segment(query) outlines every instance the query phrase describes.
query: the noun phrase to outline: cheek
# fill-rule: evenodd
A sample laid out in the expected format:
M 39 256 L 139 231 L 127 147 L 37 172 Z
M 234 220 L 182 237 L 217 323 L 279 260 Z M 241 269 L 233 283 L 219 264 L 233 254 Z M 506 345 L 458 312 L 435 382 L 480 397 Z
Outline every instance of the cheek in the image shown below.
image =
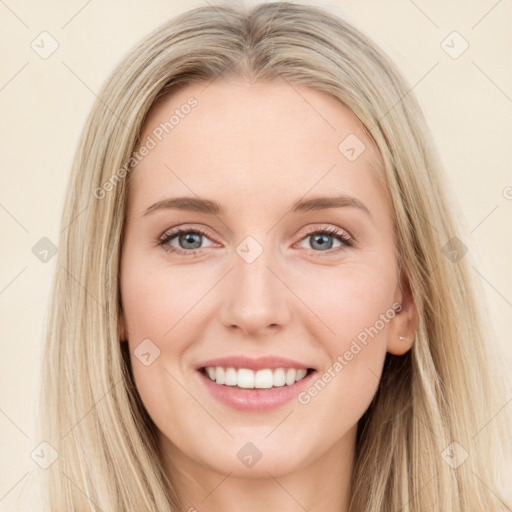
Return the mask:
M 394 315 L 392 307 L 396 284 L 396 276 L 394 270 L 394 264 L 391 258 L 388 264 L 381 264 L 370 262 L 363 264 L 361 262 L 340 264 L 339 268 L 328 268 L 297 280 L 294 287 L 294 291 L 311 312 L 315 314 L 324 327 L 323 331 L 330 334 L 322 336 L 324 340 L 332 340 L 331 353 L 333 349 L 342 350 L 346 344 L 368 329 L 376 325 L 378 332 L 374 337 L 380 339 L 385 338 L 389 321 Z M 382 320 L 383 315 L 389 317 L 387 322 Z
M 156 343 L 162 343 L 171 337 L 176 338 L 175 334 L 183 324 L 187 323 L 191 310 L 197 305 L 207 292 L 209 280 L 198 275 L 193 269 L 173 268 L 162 263 L 161 259 L 156 261 L 146 257 L 139 256 L 135 252 L 124 260 L 121 275 L 121 293 L 124 317 L 129 337 L 133 342 L 147 338 L 154 339 Z
M 135 249 L 126 252 L 122 259 L 120 284 L 123 314 L 127 334 L 134 379 L 144 405 L 155 421 L 159 418 L 172 417 L 171 412 L 180 407 L 194 407 L 186 394 L 180 393 L 173 376 L 181 382 L 188 369 L 184 365 L 187 361 L 184 355 L 192 342 L 200 336 L 201 323 L 197 316 L 201 314 L 201 308 L 197 307 L 211 287 L 211 276 L 199 275 L 191 266 L 185 269 L 177 266 L 173 268 L 161 258 L 155 259 Z
M 146 410 L 159 429 L 164 430 L 172 424 L 176 410 L 194 411 L 194 405 L 187 394 L 180 391 L 175 379 L 182 383 L 183 379 L 179 364 L 193 334 L 186 333 L 188 314 L 198 294 L 190 286 L 190 279 L 187 287 L 180 273 L 158 268 L 158 264 L 150 265 L 147 258 L 137 259 L 135 254 L 124 260 L 121 276 L 121 291 L 123 312 L 128 338 L 132 371 L 136 387 Z
M 327 353 L 329 360 L 318 376 L 318 380 L 313 389 L 307 390 L 303 400 L 298 401 L 304 405 L 316 403 L 318 413 L 330 404 L 336 404 L 344 410 L 345 414 L 339 416 L 334 408 L 330 420 L 335 424 L 349 422 L 338 427 L 342 430 L 363 414 L 376 392 L 387 350 L 386 340 L 390 323 L 396 314 L 392 308 L 395 289 L 394 261 L 390 256 L 389 261 L 373 262 L 363 265 L 345 265 L 327 273 L 318 273 L 311 279 L 302 281 L 297 293 L 317 315 L 321 322 L 316 330 L 316 338 L 321 341 L 323 350 Z

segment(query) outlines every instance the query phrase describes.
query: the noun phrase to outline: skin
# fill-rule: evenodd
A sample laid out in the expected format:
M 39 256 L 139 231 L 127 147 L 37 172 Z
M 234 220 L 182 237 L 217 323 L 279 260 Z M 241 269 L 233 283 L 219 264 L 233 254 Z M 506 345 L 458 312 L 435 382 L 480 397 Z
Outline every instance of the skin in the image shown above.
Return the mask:
M 386 351 L 399 356 L 409 350 L 412 343 L 399 340 L 398 335 L 413 338 L 418 316 L 407 283 L 397 272 L 391 206 L 382 178 L 380 155 L 355 115 L 332 97 L 307 86 L 283 82 L 255 83 L 229 78 L 206 84 L 189 85 L 153 106 L 142 130 L 142 141 L 194 95 L 199 104 L 132 170 L 121 261 L 122 337 L 129 344 L 134 378 L 143 403 L 158 429 L 163 465 L 182 502 L 181 511 L 347 511 L 357 424 L 377 391 Z M 242 354 L 251 357 L 273 354 L 298 360 L 316 369 L 318 379 L 349 349 L 357 335 L 374 324 L 398 301 L 404 308 L 391 318 L 307 405 L 294 400 L 276 409 L 261 413 L 238 411 L 216 401 L 205 387 L 194 366 L 210 358 Z M 218 215 L 162 208 L 144 216 L 145 210 L 159 200 L 180 196 L 197 196 L 219 202 L 226 211 Z M 342 193 L 355 197 L 367 206 L 370 215 L 352 206 L 290 214 L 291 205 L 297 200 Z M 205 229 L 209 235 L 199 237 L 200 248 L 178 236 L 167 243 L 184 254 L 166 252 L 157 239 L 176 226 Z M 324 250 L 305 229 L 334 227 L 357 240 L 350 248 L 328 233 Z M 355 161 L 349 161 L 337 148 L 349 133 L 357 136 L 367 148 Z M 250 265 L 235 250 L 248 235 L 256 240 L 264 251 Z M 141 364 L 133 351 L 147 338 L 161 351 L 150 365 Z M 236 454 L 248 441 L 257 446 L 263 457 L 252 467 L 245 467 Z

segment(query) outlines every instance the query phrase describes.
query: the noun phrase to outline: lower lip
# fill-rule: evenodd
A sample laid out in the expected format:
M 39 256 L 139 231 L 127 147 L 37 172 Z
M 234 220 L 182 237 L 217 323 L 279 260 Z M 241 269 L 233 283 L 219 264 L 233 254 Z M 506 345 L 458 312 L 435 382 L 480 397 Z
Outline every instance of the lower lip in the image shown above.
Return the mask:
M 235 409 L 243 411 L 250 411 L 261 412 L 277 408 L 290 401 L 298 395 L 304 388 L 308 386 L 316 371 L 313 371 L 301 380 L 291 385 L 261 389 L 242 389 L 236 386 L 220 385 L 213 381 L 201 371 L 198 371 L 200 377 L 210 392 L 218 401 Z

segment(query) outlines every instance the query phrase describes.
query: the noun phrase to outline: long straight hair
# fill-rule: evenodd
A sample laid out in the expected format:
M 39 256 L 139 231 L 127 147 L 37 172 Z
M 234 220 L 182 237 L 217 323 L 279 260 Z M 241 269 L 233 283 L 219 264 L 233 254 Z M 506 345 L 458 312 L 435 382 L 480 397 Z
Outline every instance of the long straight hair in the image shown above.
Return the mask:
M 350 512 L 509 511 L 498 487 L 498 452 L 507 435 L 500 409 L 505 404 L 499 362 L 494 355 L 495 340 L 486 304 L 476 299 L 484 293 L 473 271 L 471 251 L 453 256 L 462 247 L 461 216 L 444 182 L 442 166 L 417 99 L 395 65 L 373 42 L 344 20 L 318 7 L 277 1 L 246 8 L 226 4 L 196 8 L 165 22 L 132 49 L 107 80 L 88 118 L 75 155 L 64 208 L 57 265 L 43 353 L 40 410 L 40 436 L 59 454 L 56 462 L 42 472 L 44 511 L 128 511 L 169 512 L 178 510 L 178 497 L 163 469 L 155 427 L 141 403 L 132 375 L 126 343 L 120 343 L 121 310 L 119 272 L 127 195 L 134 149 L 139 142 L 140 129 L 153 103 L 185 85 L 236 76 L 252 81 L 281 81 L 308 85 L 339 100 L 358 117 L 382 154 L 382 175 L 391 196 L 397 259 L 401 273 L 407 277 L 420 318 L 411 350 L 403 356 L 387 356 L 379 388 L 370 406 L 359 422 Z

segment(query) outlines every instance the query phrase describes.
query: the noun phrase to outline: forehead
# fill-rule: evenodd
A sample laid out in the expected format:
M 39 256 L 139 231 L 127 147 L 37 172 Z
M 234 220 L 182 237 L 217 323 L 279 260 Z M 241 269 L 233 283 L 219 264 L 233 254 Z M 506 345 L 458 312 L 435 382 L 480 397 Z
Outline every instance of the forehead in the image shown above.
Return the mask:
M 289 203 L 307 194 L 343 193 L 355 195 L 385 209 L 388 202 L 379 152 L 357 117 L 345 106 L 329 95 L 308 86 L 283 82 L 262 82 L 250 83 L 237 79 L 224 79 L 208 83 L 188 84 L 152 106 L 141 132 L 141 144 L 153 147 L 138 164 L 132 178 L 130 199 L 140 210 L 148 201 L 161 199 L 169 195 L 197 195 L 205 197 L 215 194 L 217 201 L 236 204 L 243 201 L 246 206 L 252 201 L 261 208 L 261 196 L 266 193 Z

